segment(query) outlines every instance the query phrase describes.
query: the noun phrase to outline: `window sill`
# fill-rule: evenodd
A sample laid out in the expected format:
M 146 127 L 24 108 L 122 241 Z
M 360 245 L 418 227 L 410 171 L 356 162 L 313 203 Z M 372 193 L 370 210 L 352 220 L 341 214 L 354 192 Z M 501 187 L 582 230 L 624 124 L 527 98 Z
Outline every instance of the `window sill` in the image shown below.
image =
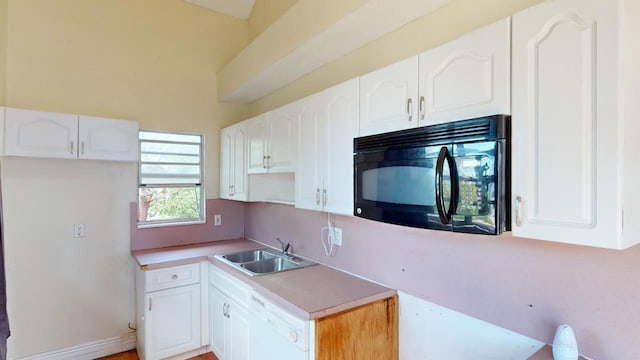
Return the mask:
M 153 223 L 137 223 L 137 229 L 142 229 L 162 227 L 167 227 L 180 226 L 191 225 L 206 224 L 206 220 L 194 220 L 190 221 L 171 222 Z

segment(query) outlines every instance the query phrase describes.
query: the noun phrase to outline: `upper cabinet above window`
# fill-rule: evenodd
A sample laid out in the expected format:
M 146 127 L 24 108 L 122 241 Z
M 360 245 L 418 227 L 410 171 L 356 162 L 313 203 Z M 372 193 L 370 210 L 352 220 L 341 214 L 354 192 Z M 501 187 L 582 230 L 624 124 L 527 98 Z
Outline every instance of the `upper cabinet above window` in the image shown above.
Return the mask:
M 127 161 L 138 161 L 138 123 L 134 121 L 118 120 L 102 118 L 19 109 L 7 108 L 5 115 L 5 126 L 4 155 L 9 156 L 42 157 L 48 158 L 87 159 Z

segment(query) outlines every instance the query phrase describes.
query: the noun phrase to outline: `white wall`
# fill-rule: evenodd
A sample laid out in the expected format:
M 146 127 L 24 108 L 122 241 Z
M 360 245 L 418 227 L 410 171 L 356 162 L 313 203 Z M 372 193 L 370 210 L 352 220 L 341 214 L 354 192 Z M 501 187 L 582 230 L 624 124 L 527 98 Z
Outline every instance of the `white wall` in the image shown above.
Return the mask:
M 129 253 L 129 203 L 136 200 L 137 164 L 99 161 L 8 158 L 2 160 L 2 183 L 5 232 L 5 256 L 7 281 L 8 309 L 12 334 L 8 342 L 10 359 L 113 337 L 128 332 L 127 323 L 134 320 L 134 262 Z M 73 238 L 73 223 L 85 223 L 86 237 Z

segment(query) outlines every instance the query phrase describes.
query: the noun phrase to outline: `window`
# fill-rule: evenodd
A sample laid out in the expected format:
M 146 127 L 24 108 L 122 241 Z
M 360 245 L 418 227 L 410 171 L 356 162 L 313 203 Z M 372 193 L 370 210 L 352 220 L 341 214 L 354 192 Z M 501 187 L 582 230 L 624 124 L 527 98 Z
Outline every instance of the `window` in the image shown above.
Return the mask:
M 202 136 L 185 134 L 145 131 L 139 131 L 140 153 L 139 172 L 138 209 L 138 225 L 164 224 L 203 221 L 204 217 L 202 179 Z

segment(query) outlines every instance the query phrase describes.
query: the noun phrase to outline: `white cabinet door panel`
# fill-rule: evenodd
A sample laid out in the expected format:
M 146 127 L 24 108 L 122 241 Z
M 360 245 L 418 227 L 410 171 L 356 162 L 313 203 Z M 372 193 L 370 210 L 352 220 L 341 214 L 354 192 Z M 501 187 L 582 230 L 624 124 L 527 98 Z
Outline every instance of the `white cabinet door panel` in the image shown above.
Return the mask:
M 78 145 L 77 141 L 78 127 L 78 115 L 53 113 L 11 108 L 6 108 L 5 140 L 5 155 L 12 156 L 23 156 L 57 158 L 77 158 Z
M 210 346 L 212 350 L 219 359 L 223 360 L 227 358 L 227 355 L 225 351 L 225 334 L 227 325 L 226 318 L 226 296 L 220 292 L 217 288 L 212 285 L 209 285 L 209 295 L 210 333 Z
M 268 137 L 269 143 L 267 157 L 267 167 L 269 172 L 293 172 L 295 169 L 295 160 L 296 144 L 295 125 L 296 121 L 295 116 L 295 102 L 272 111 L 268 113 L 269 127 Z
M 227 353 L 229 359 L 238 360 L 248 360 L 250 357 L 250 320 L 248 311 L 243 308 L 233 301 L 229 300 L 228 309 L 229 332 L 228 333 L 228 349 Z
M 418 126 L 417 107 L 418 81 L 418 60 L 416 56 L 375 71 L 360 77 L 360 125 L 359 134 L 362 136 L 409 128 Z
M 201 342 L 200 333 L 200 284 L 186 286 L 154 292 L 146 293 L 146 336 L 147 356 L 151 359 L 160 359 L 198 348 Z
M 428 51 L 420 55 L 420 116 L 425 120 L 422 125 L 444 122 L 497 114 L 510 114 L 510 19 L 507 18 L 465 35 L 460 38 Z
M 322 204 L 321 199 L 323 188 L 323 184 L 322 173 L 324 168 L 323 159 L 324 138 L 323 133 L 325 118 L 323 103 L 324 97 L 322 92 L 308 97 L 299 101 L 297 105 L 298 156 L 298 164 L 295 181 L 296 191 L 295 203 L 296 207 L 312 210 L 322 210 Z
M 79 120 L 79 130 L 78 134 L 79 144 L 79 158 L 86 159 L 93 159 L 123 161 L 138 161 L 139 146 L 138 137 L 138 123 L 134 121 L 118 120 L 80 115 Z
M 333 87 L 325 93 L 326 113 L 325 132 L 326 146 L 324 151 L 325 161 L 324 186 L 326 193 L 325 211 L 338 214 L 353 215 L 354 190 L 353 159 L 353 139 L 358 136 L 358 121 L 359 117 L 358 96 L 358 82 L 354 79 Z
M 266 172 L 266 168 L 267 136 L 267 114 L 263 114 L 246 121 L 247 131 L 247 150 L 248 172 L 249 174 L 256 173 L 262 173 Z
M 605 1 L 591 1 L 566 0 L 540 4 L 515 15 L 513 21 L 513 174 L 514 217 L 513 234 L 518 236 L 596 246 L 608 247 L 607 242 L 618 237 L 620 231 L 617 175 L 620 158 L 617 144 L 618 118 L 616 73 L 618 57 L 616 25 L 616 8 Z

